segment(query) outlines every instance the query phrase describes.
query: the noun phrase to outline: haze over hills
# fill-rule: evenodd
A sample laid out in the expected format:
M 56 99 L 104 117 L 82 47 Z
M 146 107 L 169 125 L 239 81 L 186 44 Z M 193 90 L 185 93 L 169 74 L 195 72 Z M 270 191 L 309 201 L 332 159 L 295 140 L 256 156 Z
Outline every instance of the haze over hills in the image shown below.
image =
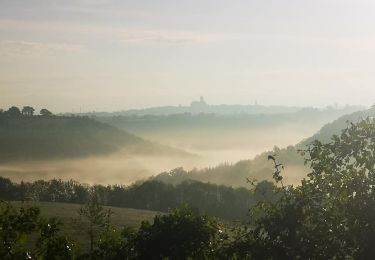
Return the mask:
M 104 123 L 86 117 L 68 116 L 30 116 L 18 114 L 14 117 L 7 115 L 7 111 L 0 113 L 0 153 L 0 175 L 16 181 L 41 179 L 60 178 L 67 180 L 73 178 L 89 183 L 103 182 L 108 183 L 130 183 L 144 177 L 171 167 L 182 160 L 196 160 L 197 156 L 179 149 L 149 141 Z
M 294 172 L 285 177 L 292 183 L 298 182 L 304 169 L 301 157 L 297 154 L 293 145 L 314 134 L 325 124 L 345 113 L 356 111 L 359 107 L 347 107 L 339 109 L 331 107 L 323 110 L 308 108 L 284 114 L 205 114 L 141 115 L 104 117 L 99 115 L 94 118 L 75 116 L 30 117 L 24 116 L 16 119 L 3 117 L 0 127 L 2 161 L 9 162 L 0 166 L 0 174 L 18 181 L 22 179 L 32 180 L 57 176 L 66 179 L 78 176 L 78 180 L 90 183 L 104 182 L 109 183 L 129 183 L 165 172 L 156 178 L 173 183 L 188 179 L 192 179 L 226 185 L 245 186 L 247 177 L 251 176 L 258 179 L 269 179 L 272 166 L 266 159 L 269 152 L 275 145 L 288 148 L 282 149 L 275 147 L 272 152 L 277 153 L 289 172 Z M 170 169 L 181 167 L 187 170 L 179 170 L 170 172 Z M 361 115 L 366 112 L 357 112 Z
M 370 108 L 365 110 L 359 111 L 352 113 L 346 114 L 337 119 L 332 122 L 325 125 L 315 134 L 307 139 L 302 141 L 298 146 L 302 146 L 307 144 L 316 139 L 321 141 L 324 142 L 329 142 L 331 137 L 335 134 L 339 134 L 341 130 L 347 127 L 349 123 L 356 123 L 361 119 L 370 118 L 374 118 L 375 116 L 375 108 L 374 106 Z
M 300 108 L 294 111 L 288 110 L 290 108 L 280 106 L 279 110 L 272 112 L 272 109 L 265 113 L 227 113 L 223 114 L 219 113 L 190 113 L 162 114 L 158 115 L 148 114 L 144 115 L 140 114 L 105 116 L 93 116 L 98 120 L 132 132 L 145 133 L 148 131 L 167 131 L 172 132 L 179 129 L 200 130 L 207 129 L 218 131 L 225 129 L 253 129 L 277 126 L 281 125 L 302 124 L 310 123 L 311 124 L 318 124 L 322 122 L 329 122 L 343 115 L 348 114 L 365 109 L 364 107 L 352 106 L 348 106 L 341 108 L 328 107 L 324 109 L 310 108 Z
M 79 117 L 70 117 L 50 116 L 48 117 L 36 116 L 30 117 L 18 117 L 14 118 L 0 117 L 0 161 L 20 161 L 36 159 L 42 160 L 51 159 L 61 159 L 83 157 L 98 155 L 104 155 L 126 150 L 128 153 L 137 154 L 164 154 L 169 156 L 178 155 L 184 155 L 188 156 L 188 154 L 182 151 L 148 141 L 129 133 L 104 123 L 99 122 L 89 118 Z
M 207 103 L 202 95 L 199 100 L 193 101 L 188 106 L 184 105 L 172 106 L 151 107 L 140 109 L 133 109 L 110 112 L 93 112 L 81 113 L 90 116 L 99 116 L 103 117 L 108 116 L 142 116 L 151 115 L 158 116 L 163 115 L 186 114 L 184 113 L 193 114 L 202 114 L 200 113 L 209 114 L 227 115 L 238 114 L 248 114 L 253 115 L 258 114 L 284 114 L 295 113 L 302 110 L 309 109 L 314 109 L 310 107 L 287 106 L 283 105 L 261 105 L 256 101 L 252 104 L 244 104 L 246 105 L 238 104 L 221 104 L 215 105 Z M 346 105 L 343 110 L 351 110 L 364 108 L 359 106 L 352 106 Z M 337 107 L 329 106 L 321 110 L 337 109 Z
M 264 1 L 248 0 L 225 1 L 203 0 L 180 1 L 166 0 L 145 1 L 117 0 L 0 0 L 0 259 L 128 260 L 241 259 L 332 259 L 375 260 L 375 76 L 375 1 L 367 0 Z
M 375 107 L 366 110 L 360 111 L 345 115 L 323 126 L 320 130 L 310 137 L 302 140 L 297 145 L 290 145 L 284 148 L 280 148 L 276 146 L 271 150 L 259 154 L 252 159 L 246 160 L 241 160 L 235 163 L 225 163 L 214 167 L 210 167 L 199 169 L 194 169 L 189 171 L 182 168 L 178 168 L 168 172 L 164 172 L 150 179 L 162 181 L 168 183 L 177 184 L 190 179 L 206 182 L 236 186 L 248 186 L 246 180 L 247 178 L 259 180 L 272 180 L 273 164 L 268 160 L 268 155 L 276 155 L 278 162 L 282 163 L 285 167 L 283 173 L 284 179 L 286 183 L 299 184 L 300 181 L 309 171 L 308 167 L 304 165 L 304 159 L 296 150 L 303 149 L 314 140 L 318 140 L 324 143 L 328 143 L 333 135 L 338 135 L 348 124 L 357 122 L 360 120 L 368 117 L 375 118 Z
M 189 166 L 187 169 L 208 167 L 212 167 L 225 162 L 233 163 L 243 159 L 249 159 L 264 151 L 269 150 L 275 145 L 282 147 L 297 144 L 301 140 L 316 133 L 322 126 L 345 114 L 352 113 L 364 108 L 353 106 L 349 106 L 341 108 L 330 107 L 325 109 L 309 108 L 300 108 L 294 112 L 279 109 L 277 113 L 257 114 L 242 113 L 230 114 L 203 113 L 195 114 L 190 113 L 158 115 L 142 115 L 96 116 L 95 119 L 136 134 L 144 138 L 174 147 L 178 147 L 192 153 L 198 154 L 207 159 L 201 163 Z

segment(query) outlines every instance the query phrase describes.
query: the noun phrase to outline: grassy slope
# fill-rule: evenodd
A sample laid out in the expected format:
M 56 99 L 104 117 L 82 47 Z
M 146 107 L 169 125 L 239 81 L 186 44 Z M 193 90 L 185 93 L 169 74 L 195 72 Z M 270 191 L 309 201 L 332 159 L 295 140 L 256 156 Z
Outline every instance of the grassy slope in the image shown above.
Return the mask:
M 63 228 L 63 232 L 67 235 L 75 240 L 81 241 L 85 241 L 86 239 L 85 235 L 83 234 L 78 221 L 79 216 L 77 212 L 82 205 L 76 204 L 63 203 L 45 202 L 26 202 L 22 203 L 23 202 L 12 202 L 12 204 L 19 206 L 37 206 L 40 208 L 42 216 L 50 218 L 51 217 L 55 217 L 62 221 L 64 225 Z M 108 207 L 104 207 L 106 209 L 110 209 L 114 213 L 112 216 L 112 223 L 116 228 L 120 229 L 125 226 L 134 228 L 138 228 L 143 220 L 152 221 L 154 217 L 158 212 L 153 211 L 124 208 Z

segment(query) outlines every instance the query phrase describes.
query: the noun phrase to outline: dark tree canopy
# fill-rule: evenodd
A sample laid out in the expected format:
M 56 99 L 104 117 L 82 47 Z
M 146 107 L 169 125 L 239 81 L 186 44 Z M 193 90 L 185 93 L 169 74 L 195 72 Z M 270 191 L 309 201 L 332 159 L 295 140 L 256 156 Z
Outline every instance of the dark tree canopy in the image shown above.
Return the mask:
M 10 107 L 6 112 L 8 116 L 9 115 L 11 117 L 18 117 L 22 115 L 20 109 L 18 107 L 14 106 Z
M 29 106 L 24 106 L 22 110 L 22 115 L 27 116 L 33 116 L 35 109 L 33 107 Z
M 15 118 L 16 117 L 22 117 L 20 116 L 27 117 L 33 117 L 34 115 L 35 110 L 33 107 L 29 106 L 23 106 L 22 110 L 18 107 L 17 106 L 13 106 L 8 109 L 9 110 L 4 111 L 3 109 L 0 109 L 0 116 L 4 116 L 6 115 L 9 117 Z M 44 108 L 40 110 L 40 115 L 43 116 L 52 116 L 53 114 L 52 112 L 45 108 Z
M 48 219 L 41 217 L 39 208 L 23 206 L 18 209 L 9 203 L 0 201 L 0 259 L 73 259 L 73 249 L 74 245 L 64 236 L 60 234 L 61 223 L 54 218 Z
M 53 115 L 53 113 L 47 109 L 45 108 L 44 108 L 40 110 L 40 115 L 45 116 L 49 116 Z
M 207 216 L 200 215 L 185 207 L 173 210 L 170 214 L 164 215 L 156 216 L 153 223 L 143 222 L 138 232 L 135 242 L 136 251 L 140 253 L 137 257 L 141 259 L 205 259 L 212 258 L 212 253 L 214 244 L 213 242 L 219 231 L 219 227 L 216 221 Z

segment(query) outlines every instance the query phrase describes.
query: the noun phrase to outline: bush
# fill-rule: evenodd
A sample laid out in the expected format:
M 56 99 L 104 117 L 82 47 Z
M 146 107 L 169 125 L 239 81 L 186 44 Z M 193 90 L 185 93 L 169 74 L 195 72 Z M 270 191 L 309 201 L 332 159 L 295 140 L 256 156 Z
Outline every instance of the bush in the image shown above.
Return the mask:
M 219 233 L 219 227 L 216 221 L 206 216 L 195 213 L 187 207 L 183 207 L 172 211 L 166 215 L 156 216 L 152 225 L 148 222 L 143 222 L 139 230 L 135 239 L 135 246 L 138 258 L 145 259 L 205 259 L 213 255 L 214 250 L 215 240 Z

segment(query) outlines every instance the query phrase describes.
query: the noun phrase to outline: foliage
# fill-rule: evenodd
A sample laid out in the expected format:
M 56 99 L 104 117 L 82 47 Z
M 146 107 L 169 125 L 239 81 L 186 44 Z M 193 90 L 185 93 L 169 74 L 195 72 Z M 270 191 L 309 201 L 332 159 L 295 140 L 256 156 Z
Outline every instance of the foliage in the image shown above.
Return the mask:
M 39 213 L 39 209 L 34 207 L 28 208 L 20 208 L 18 211 L 8 203 L 2 202 L 0 204 L 0 258 L 7 259 L 24 258 L 31 253 L 26 249 L 27 238 L 30 234 L 37 230 L 38 226 Z
M 94 244 L 96 243 L 96 239 L 99 234 L 110 229 L 110 218 L 112 214 L 111 210 L 106 210 L 100 205 L 98 197 L 96 193 L 92 193 L 88 201 L 84 206 L 80 208 L 78 212 L 81 218 L 80 224 L 80 228 L 86 233 L 89 239 L 90 243 L 90 253 L 91 255 L 94 249 Z
M 33 116 L 35 109 L 33 107 L 29 106 L 24 106 L 21 112 L 23 116 Z
M 47 109 L 44 108 L 40 110 L 40 115 L 43 116 L 51 116 L 54 114 L 52 112 Z
M 14 106 L 10 107 L 5 113 L 5 115 L 12 117 L 20 117 L 21 115 L 21 111 L 18 107 Z
M 59 235 L 59 232 L 62 225 L 57 219 L 53 218 L 47 221 L 42 219 L 40 225 L 40 235 L 37 241 L 36 246 L 36 256 L 40 259 L 62 259 L 60 260 L 69 259 L 73 259 L 76 254 L 75 248 L 75 244 L 68 239 L 64 236 Z
M 253 221 L 240 244 L 238 239 L 233 245 L 238 258 L 271 259 L 372 259 L 375 255 L 375 250 L 372 244 L 375 232 L 375 162 L 373 153 L 375 146 L 375 121 L 366 118 L 357 124 L 351 124 L 338 136 L 333 136 L 331 142 L 324 144 L 316 140 L 300 153 L 306 156 L 306 163 L 310 165 L 311 171 L 298 187 L 282 186 L 277 188 L 281 198 L 275 202 L 261 203 L 251 211 Z
M 168 215 L 156 216 L 152 225 L 148 222 L 143 222 L 139 230 L 135 239 L 135 248 L 138 253 L 137 257 L 141 259 L 206 259 L 212 256 L 215 249 L 213 242 L 218 235 L 220 230 L 217 222 L 205 215 L 200 215 L 185 207 L 171 211 Z
M 74 244 L 69 241 L 66 237 L 59 234 L 61 224 L 55 219 L 45 219 L 40 217 L 40 210 L 36 207 L 25 207 L 23 206 L 18 209 L 6 202 L 0 202 L 0 259 L 31 259 L 35 258 L 42 259 L 74 259 Z
M 122 259 L 136 259 L 136 254 L 134 246 L 135 236 L 136 238 L 136 232 L 128 227 L 124 227 L 121 232 L 119 232 L 112 228 L 101 234 L 100 238 L 96 245 L 97 246 L 92 253 L 92 258 L 97 259 L 105 259 L 109 260 Z

